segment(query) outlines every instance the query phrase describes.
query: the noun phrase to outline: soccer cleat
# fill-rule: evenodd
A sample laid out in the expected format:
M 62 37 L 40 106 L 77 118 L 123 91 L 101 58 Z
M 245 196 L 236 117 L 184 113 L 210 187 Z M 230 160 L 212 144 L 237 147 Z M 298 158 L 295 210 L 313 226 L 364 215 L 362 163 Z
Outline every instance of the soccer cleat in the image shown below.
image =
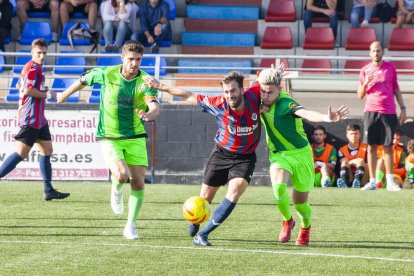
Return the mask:
M 290 220 L 282 222 L 282 228 L 279 235 L 279 240 L 281 243 L 285 243 L 289 241 L 291 237 L 291 232 L 295 225 L 295 222 L 292 217 Z
M 190 236 L 192 237 L 196 236 L 196 235 L 198 232 L 200 228 L 200 224 L 189 224 L 188 231 Z
M 329 180 L 327 180 L 322 183 L 322 187 L 325 188 L 331 187 L 331 181 Z
M 139 238 L 138 234 L 137 233 L 136 227 L 135 225 L 131 223 L 127 223 L 124 228 L 123 235 L 126 239 L 133 240 L 138 240 Z
M 337 181 L 337 187 L 340 188 L 347 188 L 347 184 L 345 182 L 342 178 L 338 178 Z
M 377 190 L 377 185 L 374 184 L 370 182 L 368 182 L 368 183 L 364 185 L 361 189 L 362 191 Z
M 193 242 L 194 245 L 203 246 L 212 246 L 212 244 L 208 241 L 208 237 L 203 235 L 198 234 L 198 235 L 195 236 Z
M 48 192 L 45 192 L 44 194 L 44 198 L 47 202 L 48 201 L 55 199 L 62 199 L 66 198 L 70 196 L 70 193 L 63 193 L 58 191 L 54 189 L 52 189 Z
M 390 182 L 392 183 L 387 183 L 387 188 L 386 186 L 387 191 L 401 191 L 401 188 L 396 183 Z
M 123 201 L 123 190 L 118 191 L 113 184 L 111 187 L 111 206 L 114 213 L 118 215 L 123 214 L 124 210 Z
M 300 227 L 300 229 L 298 237 L 295 244 L 298 246 L 307 246 L 309 244 L 310 236 L 310 232 L 311 226 L 307 227 L 309 228 L 304 228 Z
M 360 180 L 356 179 L 354 179 L 352 183 L 352 188 L 360 188 L 361 184 Z

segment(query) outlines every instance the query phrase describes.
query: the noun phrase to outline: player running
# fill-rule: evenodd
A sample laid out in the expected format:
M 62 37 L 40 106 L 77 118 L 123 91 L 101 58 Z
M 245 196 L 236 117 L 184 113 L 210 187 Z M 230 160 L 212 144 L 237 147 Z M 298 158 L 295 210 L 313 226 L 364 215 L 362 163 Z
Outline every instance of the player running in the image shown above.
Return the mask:
M 127 41 L 122 48 L 121 58 L 123 63 L 121 65 L 97 68 L 92 69 L 83 74 L 80 79 L 58 96 L 58 102 L 63 102 L 72 94 L 82 89 L 86 86 L 101 85 L 100 107 L 98 127 L 96 136 L 100 143 L 105 159 L 109 166 L 112 175 L 111 206 L 114 214 L 123 214 L 123 186 L 130 179 L 131 191 L 128 203 L 128 218 L 123 234 L 127 239 L 139 239 L 136 229 L 137 218 L 144 199 L 144 183 L 145 171 L 148 164 L 146 141 L 147 135 L 142 120 L 147 121 L 155 119 L 159 113 L 158 98 L 157 91 L 144 86 L 143 76 L 148 75 L 140 67 L 144 50 L 143 46 L 135 41 Z

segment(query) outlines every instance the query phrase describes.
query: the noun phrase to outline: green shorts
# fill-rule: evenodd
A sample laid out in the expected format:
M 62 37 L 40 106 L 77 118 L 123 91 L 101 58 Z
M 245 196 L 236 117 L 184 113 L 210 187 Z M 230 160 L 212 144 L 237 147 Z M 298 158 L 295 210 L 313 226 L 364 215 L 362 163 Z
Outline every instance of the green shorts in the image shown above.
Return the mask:
M 293 150 L 274 153 L 270 153 L 269 158 L 271 164 L 271 168 L 278 168 L 286 170 L 290 172 L 291 176 L 292 185 L 295 190 L 299 192 L 307 192 L 311 191 L 314 185 L 314 181 L 315 175 L 314 168 L 313 155 L 311 147 L 307 146 L 308 147 Z
M 120 160 L 124 160 L 129 165 L 134 165 L 148 167 L 148 161 L 146 143 L 146 138 L 134 138 L 136 139 L 114 140 L 104 140 L 100 141 L 101 146 L 104 158 L 108 165 Z

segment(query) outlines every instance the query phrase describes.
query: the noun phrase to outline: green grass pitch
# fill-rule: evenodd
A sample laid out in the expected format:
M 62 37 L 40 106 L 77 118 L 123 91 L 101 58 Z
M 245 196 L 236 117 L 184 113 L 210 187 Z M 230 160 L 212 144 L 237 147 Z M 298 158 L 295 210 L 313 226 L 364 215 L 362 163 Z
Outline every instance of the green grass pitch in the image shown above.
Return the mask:
M 138 229 L 141 240 L 129 241 L 123 238 L 122 232 L 126 219 L 126 214 L 118 216 L 112 214 L 109 201 L 110 183 L 86 183 L 56 182 L 55 186 L 61 190 L 71 192 L 71 197 L 66 200 L 46 202 L 42 199 L 42 184 L 38 182 L 21 182 L 1 181 L 0 186 L 0 275 L 218 275 L 368 275 L 414 275 L 413 190 L 398 192 L 376 191 L 366 192 L 350 189 L 315 189 L 311 192 L 310 201 L 313 207 L 313 219 L 310 247 L 298 248 L 294 244 L 298 231 L 299 222 L 293 231 L 292 241 L 286 244 L 278 244 L 277 239 L 281 221 L 274 204 L 271 187 L 249 187 L 229 219 L 209 236 L 214 246 L 209 248 L 192 246 L 192 240 L 187 234 L 187 224 L 182 217 L 182 204 L 189 196 L 198 195 L 199 185 L 147 185 L 145 201 L 139 217 Z M 227 187 L 223 187 L 217 195 L 212 205 L 213 210 L 224 196 Z M 298 217 L 292 206 L 293 216 L 298 223 Z M 124 194 L 126 204 L 129 187 Z

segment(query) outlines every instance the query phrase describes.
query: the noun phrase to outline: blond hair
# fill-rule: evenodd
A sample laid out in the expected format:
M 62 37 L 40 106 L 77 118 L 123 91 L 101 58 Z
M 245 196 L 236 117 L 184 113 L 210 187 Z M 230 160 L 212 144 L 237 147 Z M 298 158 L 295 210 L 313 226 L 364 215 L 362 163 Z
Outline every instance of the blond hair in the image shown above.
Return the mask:
M 261 71 L 257 79 L 260 84 L 265 85 L 273 85 L 278 86 L 281 84 L 282 76 L 282 72 L 274 68 L 269 68 L 271 69 L 265 69 Z

